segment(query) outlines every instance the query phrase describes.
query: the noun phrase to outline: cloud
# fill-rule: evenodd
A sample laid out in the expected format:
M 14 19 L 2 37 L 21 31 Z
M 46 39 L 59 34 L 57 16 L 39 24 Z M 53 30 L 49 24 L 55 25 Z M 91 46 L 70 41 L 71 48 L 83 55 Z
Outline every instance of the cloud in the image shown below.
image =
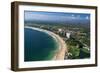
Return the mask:
M 87 16 L 84 18 L 88 20 L 90 18 Z

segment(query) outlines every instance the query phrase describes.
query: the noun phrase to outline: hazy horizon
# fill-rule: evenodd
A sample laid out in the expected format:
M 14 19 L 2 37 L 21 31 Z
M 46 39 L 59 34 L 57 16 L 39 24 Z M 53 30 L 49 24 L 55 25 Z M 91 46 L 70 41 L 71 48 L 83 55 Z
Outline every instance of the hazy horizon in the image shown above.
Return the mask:
M 47 12 L 33 11 L 24 11 L 24 20 L 27 21 L 38 22 L 43 23 L 47 23 L 45 22 L 50 23 L 50 22 L 53 23 L 85 23 L 89 24 L 90 22 L 90 14 L 80 13 L 69 13 L 65 12 L 67 13 L 61 12 Z

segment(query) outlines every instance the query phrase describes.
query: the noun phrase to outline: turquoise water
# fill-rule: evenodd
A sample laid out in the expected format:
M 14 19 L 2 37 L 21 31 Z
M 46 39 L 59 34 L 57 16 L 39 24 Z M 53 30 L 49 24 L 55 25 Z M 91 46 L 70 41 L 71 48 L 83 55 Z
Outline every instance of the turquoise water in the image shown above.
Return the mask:
M 35 30 L 28 28 L 24 28 L 24 61 L 38 61 L 47 60 L 51 60 L 54 56 L 55 53 L 57 49 L 57 42 L 54 40 L 55 39 L 46 33 L 36 30 Z

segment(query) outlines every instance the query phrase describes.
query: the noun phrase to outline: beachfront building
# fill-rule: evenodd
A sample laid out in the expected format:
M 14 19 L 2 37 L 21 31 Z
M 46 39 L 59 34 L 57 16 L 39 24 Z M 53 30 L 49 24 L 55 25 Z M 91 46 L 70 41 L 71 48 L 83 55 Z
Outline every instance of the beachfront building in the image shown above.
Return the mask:
M 62 32 L 62 29 L 60 28 L 59 27 L 58 32 Z
M 63 37 L 66 37 L 68 40 L 70 37 L 72 32 L 68 30 L 66 30 L 59 28 L 58 31 L 59 35 Z
M 66 37 L 69 38 L 70 38 L 71 33 L 70 32 L 66 32 Z

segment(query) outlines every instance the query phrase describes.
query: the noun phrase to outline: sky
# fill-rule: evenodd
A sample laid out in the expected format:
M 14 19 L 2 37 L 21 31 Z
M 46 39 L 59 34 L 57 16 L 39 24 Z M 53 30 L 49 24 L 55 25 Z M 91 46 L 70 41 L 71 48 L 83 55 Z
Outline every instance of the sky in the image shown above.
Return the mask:
M 24 14 L 25 18 L 24 16 L 25 21 L 33 21 L 46 22 L 52 22 L 56 23 L 54 22 L 64 23 L 69 22 L 73 22 L 77 21 L 78 22 L 82 22 L 83 20 L 83 22 L 86 21 L 86 22 L 89 21 L 90 21 L 90 14 L 78 13 L 69 13 L 65 12 L 67 13 L 61 12 L 46 12 L 32 11 L 25 11 Z

